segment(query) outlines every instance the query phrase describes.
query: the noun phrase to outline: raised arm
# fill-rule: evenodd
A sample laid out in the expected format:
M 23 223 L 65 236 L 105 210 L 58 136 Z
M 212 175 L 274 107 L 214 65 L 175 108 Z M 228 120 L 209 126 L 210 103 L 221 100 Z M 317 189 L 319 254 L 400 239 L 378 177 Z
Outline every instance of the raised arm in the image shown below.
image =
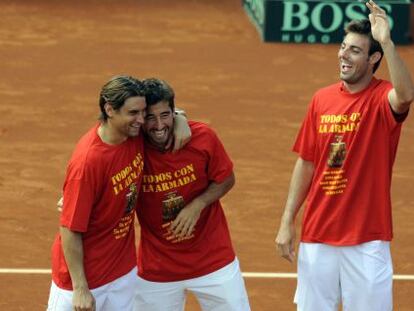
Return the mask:
M 62 241 L 62 245 L 65 258 L 68 267 L 72 282 L 73 290 L 73 310 L 91 311 L 95 311 L 95 300 L 89 289 L 84 270 L 83 259 L 83 248 L 82 233 L 74 232 L 65 227 L 61 226 L 60 229 L 60 233 Z
M 400 114 L 407 112 L 414 97 L 414 84 L 408 69 L 397 52 L 390 34 L 390 27 L 386 12 L 382 9 L 373 1 L 365 3 L 370 11 L 369 18 L 371 25 L 371 31 L 374 39 L 378 41 L 381 44 L 388 67 L 391 82 L 394 88 L 389 92 L 388 96 L 391 107 L 395 113 Z
M 294 248 L 295 250 L 295 241 L 296 235 L 294 219 L 297 213 L 304 201 L 309 191 L 314 171 L 314 162 L 306 161 L 299 157 L 296 163 L 293 171 L 289 189 L 288 196 L 284 211 L 282 216 L 278 233 L 275 241 L 279 252 L 281 256 L 291 262 L 293 262 L 295 255 Z
M 171 228 L 174 234 L 179 237 L 186 237 L 191 235 L 196 224 L 198 220 L 202 210 L 207 206 L 218 200 L 222 197 L 234 186 L 235 182 L 235 177 L 232 172 L 224 181 L 220 183 L 216 183 L 212 182 L 202 194 L 197 197 L 183 208 L 177 216 L 171 225 Z

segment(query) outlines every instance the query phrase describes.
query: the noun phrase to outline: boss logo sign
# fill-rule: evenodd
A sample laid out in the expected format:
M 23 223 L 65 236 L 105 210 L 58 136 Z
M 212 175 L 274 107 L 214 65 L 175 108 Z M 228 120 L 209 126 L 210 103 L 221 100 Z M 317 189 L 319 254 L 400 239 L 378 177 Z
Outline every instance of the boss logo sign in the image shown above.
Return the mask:
M 328 43 L 331 41 L 331 33 L 342 31 L 346 23 L 353 19 L 366 19 L 368 10 L 363 3 L 347 3 L 341 5 L 333 2 L 299 2 L 283 1 L 283 14 L 281 31 L 282 41 L 301 41 L 315 42 L 320 38 L 319 42 Z M 392 5 L 382 3 L 381 7 L 386 10 L 388 15 L 392 16 Z M 394 23 L 391 16 L 390 21 L 391 29 Z M 306 30 L 306 34 L 296 35 Z
M 265 41 L 298 42 L 312 43 L 319 42 L 326 43 L 341 42 L 344 34 L 343 31 L 345 24 L 354 19 L 362 19 L 367 18 L 368 10 L 365 5 L 365 1 L 348 0 L 322 0 L 318 1 L 312 0 L 304 1 L 292 0 L 243 0 L 243 6 Z M 379 4 L 387 13 L 392 31 L 392 37 L 396 43 L 408 43 L 410 40 L 410 9 L 411 5 L 410 0 L 390 0 L 386 1 L 379 1 Z M 393 22 L 398 18 L 398 23 Z

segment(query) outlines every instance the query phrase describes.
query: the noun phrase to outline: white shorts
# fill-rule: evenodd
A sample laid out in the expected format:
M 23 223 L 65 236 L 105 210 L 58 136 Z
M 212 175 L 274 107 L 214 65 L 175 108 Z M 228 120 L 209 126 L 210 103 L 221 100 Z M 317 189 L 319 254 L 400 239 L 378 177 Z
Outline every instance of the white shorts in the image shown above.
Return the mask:
M 297 311 L 337 311 L 341 299 L 344 311 L 392 311 L 392 279 L 393 271 L 390 250 L 390 243 L 385 241 L 371 241 L 360 245 L 339 247 L 316 243 L 300 243 L 298 259 L 298 282 L 294 301 L 297 305 Z
M 241 273 L 237 257 L 233 262 L 222 268 L 212 273 L 196 278 L 181 281 L 171 282 L 152 282 L 139 278 L 136 300 L 135 311 L 180 311 L 184 310 L 187 290 L 192 292 L 196 297 L 203 311 L 211 310 L 218 311 L 250 311 L 249 303 L 243 279 Z
M 96 301 L 96 311 L 132 311 L 137 287 L 137 269 L 136 267 L 125 275 L 107 284 L 91 290 L 91 292 Z M 73 309 L 72 303 L 73 291 L 62 289 L 60 288 L 52 281 L 49 298 L 47 311 L 72 311 Z

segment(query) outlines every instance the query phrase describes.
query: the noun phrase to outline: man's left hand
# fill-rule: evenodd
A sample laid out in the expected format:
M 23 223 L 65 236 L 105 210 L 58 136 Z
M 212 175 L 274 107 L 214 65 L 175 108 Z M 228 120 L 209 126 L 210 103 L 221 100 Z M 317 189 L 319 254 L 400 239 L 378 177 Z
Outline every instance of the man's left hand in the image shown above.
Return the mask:
M 202 210 L 204 206 L 196 200 L 194 200 L 183 208 L 172 223 L 171 226 L 171 230 L 174 235 L 179 238 L 184 238 L 189 237 L 192 235 Z

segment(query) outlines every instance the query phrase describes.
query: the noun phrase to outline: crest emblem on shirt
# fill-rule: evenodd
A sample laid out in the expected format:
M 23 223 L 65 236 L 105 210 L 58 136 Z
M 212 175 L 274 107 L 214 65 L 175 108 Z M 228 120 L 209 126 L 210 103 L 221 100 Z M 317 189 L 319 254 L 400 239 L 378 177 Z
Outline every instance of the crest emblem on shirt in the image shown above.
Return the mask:
M 182 209 L 183 209 L 185 205 L 184 198 L 179 195 L 175 191 L 166 194 L 166 199 L 162 201 L 162 218 L 163 222 L 162 227 L 165 231 L 163 235 L 166 240 L 172 243 L 178 243 L 187 240 L 191 239 L 195 236 L 194 233 L 186 237 L 178 237 L 173 234 L 169 227 L 174 220 Z
M 175 192 L 170 192 L 165 195 L 166 199 L 162 201 L 162 217 L 163 223 L 165 223 L 173 221 L 184 206 L 185 204 L 184 199 L 183 197 L 179 195 L 174 191 Z
M 335 141 L 330 144 L 329 154 L 327 163 L 329 167 L 336 168 L 342 167 L 344 161 L 346 156 L 346 146 L 345 142 L 342 141 L 343 137 L 338 135 L 336 136 L 335 137 Z
M 138 191 L 135 183 L 132 183 L 129 187 L 129 189 L 126 195 L 126 205 L 125 214 L 128 214 L 135 208 L 138 196 Z

